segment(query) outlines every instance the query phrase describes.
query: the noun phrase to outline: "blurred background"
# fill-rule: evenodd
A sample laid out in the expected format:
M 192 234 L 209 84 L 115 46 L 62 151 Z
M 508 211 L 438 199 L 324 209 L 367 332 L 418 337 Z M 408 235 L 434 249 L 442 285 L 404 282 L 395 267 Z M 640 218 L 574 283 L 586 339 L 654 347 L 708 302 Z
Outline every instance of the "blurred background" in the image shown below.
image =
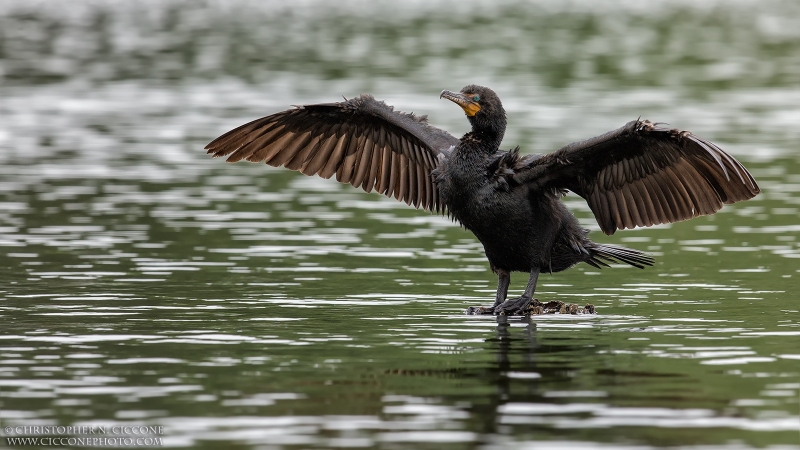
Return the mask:
M 726 448 L 800 448 L 800 325 L 797 300 L 800 217 L 800 3 L 792 0 L 513 1 L 228 1 L 0 0 L 0 343 L 0 422 L 4 425 L 148 424 L 165 426 L 164 446 L 208 448 Z M 255 164 L 229 164 L 206 157 L 203 145 L 237 125 L 299 104 L 329 102 L 367 92 L 403 111 L 429 115 L 431 123 L 459 136 L 469 129 L 462 112 L 437 95 L 475 82 L 496 90 L 510 118 L 504 146 L 536 154 L 606 132 L 640 116 L 691 131 L 718 144 L 749 167 L 764 192 L 753 201 L 726 207 L 716 216 L 594 239 L 649 251 L 659 263 L 646 271 L 581 267 L 540 280 L 539 298 L 597 304 L 598 316 L 496 320 L 461 316 L 467 306 L 491 302 L 495 283 L 478 241 L 451 221 L 333 182 Z M 584 201 L 572 194 L 564 199 L 587 228 L 599 231 Z M 515 276 L 511 290 L 521 291 L 526 276 Z

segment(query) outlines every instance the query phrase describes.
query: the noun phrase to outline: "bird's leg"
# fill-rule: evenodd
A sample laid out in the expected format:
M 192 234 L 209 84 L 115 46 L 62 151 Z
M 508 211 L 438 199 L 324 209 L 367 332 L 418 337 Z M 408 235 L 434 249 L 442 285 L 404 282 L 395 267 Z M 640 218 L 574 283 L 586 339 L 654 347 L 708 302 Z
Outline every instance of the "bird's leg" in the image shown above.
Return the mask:
M 492 308 L 495 308 L 506 300 L 508 290 L 510 283 L 510 275 L 507 271 L 503 270 L 498 270 L 498 284 L 495 301 Z
M 493 314 L 496 307 L 505 301 L 510 283 L 510 276 L 509 272 L 502 269 L 494 269 L 498 276 L 498 285 L 494 304 L 490 307 L 476 306 L 478 307 L 469 307 L 465 313 L 469 315 L 484 314 Z
M 521 297 L 507 300 L 494 308 L 494 313 L 499 315 L 502 314 L 509 315 L 520 314 L 524 314 L 526 309 L 532 300 L 540 272 L 538 268 L 533 268 L 530 273 L 529 281 L 523 294 Z

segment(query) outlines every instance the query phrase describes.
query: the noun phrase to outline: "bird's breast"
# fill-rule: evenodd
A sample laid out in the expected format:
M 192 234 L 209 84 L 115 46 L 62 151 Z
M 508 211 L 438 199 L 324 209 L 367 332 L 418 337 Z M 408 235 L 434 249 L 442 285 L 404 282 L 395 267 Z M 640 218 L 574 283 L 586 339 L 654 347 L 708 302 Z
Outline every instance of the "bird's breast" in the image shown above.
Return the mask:
M 504 209 L 498 202 L 497 193 L 486 174 L 486 166 L 479 163 L 461 163 L 457 162 L 441 166 L 437 187 L 439 188 L 441 197 L 449 212 L 467 228 L 475 232 L 482 228 L 482 224 L 495 220 L 497 215 L 502 213 Z

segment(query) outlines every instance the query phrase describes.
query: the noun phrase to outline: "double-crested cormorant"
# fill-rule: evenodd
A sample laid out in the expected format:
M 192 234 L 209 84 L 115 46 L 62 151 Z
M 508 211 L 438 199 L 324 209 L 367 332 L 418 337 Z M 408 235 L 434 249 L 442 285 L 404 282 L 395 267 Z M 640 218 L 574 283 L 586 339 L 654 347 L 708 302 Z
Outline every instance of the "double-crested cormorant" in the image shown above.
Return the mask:
M 582 261 L 598 268 L 617 261 L 641 268 L 654 263 L 651 257 L 634 249 L 594 243 L 560 199 L 568 189 L 585 199 L 606 235 L 621 229 L 675 222 L 717 212 L 723 205 L 752 198 L 761 191 L 754 179 L 739 162 L 712 143 L 684 131 L 664 128 L 645 120 L 635 120 L 614 131 L 584 141 L 573 143 L 546 155 L 520 155 L 518 147 L 510 151 L 498 150 L 506 128 L 506 114 L 497 95 L 489 88 L 469 84 L 458 93 L 445 90 L 439 95 L 458 104 L 465 112 L 473 128 L 460 139 L 428 124 L 426 117 L 402 113 L 366 94 L 343 102 L 301 106 L 252 121 L 221 136 L 206 146 L 209 154 L 228 157 L 227 161 L 262 162 L 328 178 L 370 191 L 374 189 L 387 196 L 433 212 L 448 213 L 480 239 L 491 267 L 499 279 L 494 306 L 467 310 L 509 315 L 524 310 L 531 301 L 540 272 L 560 272 Z M 515 299 L 506 299 L 512 270 L 531 274 L 523 295 Z

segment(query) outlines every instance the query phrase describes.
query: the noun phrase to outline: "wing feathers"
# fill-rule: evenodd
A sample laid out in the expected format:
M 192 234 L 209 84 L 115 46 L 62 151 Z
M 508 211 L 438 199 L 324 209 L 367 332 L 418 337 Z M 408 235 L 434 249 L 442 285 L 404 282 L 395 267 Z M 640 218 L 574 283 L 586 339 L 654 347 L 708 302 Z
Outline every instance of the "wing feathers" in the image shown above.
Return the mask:
M 327 179 L 332 177 L 337 171 L 345 153 L 350 144 L 350 140 L 356 140 L 357 136 L 349 134 L 344 134 L 333 146 L 331 141 L 328 141 L 328 144 L 320 150 L 320 154 L 324 155 L 325 160 L 320 162 L 325 164 L 320 171 L 317 172 L 321 177 Z
M 645 190 L 651 194 L 651 198 L 653 201 L 653 208 L 655 213 L 652 217 L 654 225 L 663 223 L 676 221 L 665 195 L 660 184 L 656 182 L 653 178 L 647 177 L 642 179 Z
M 368 133 L 365 137 L 365 142 L 359 154 L 360 157 L 356 164 L 355 174 L 351 183 L 355 188 L 363 184 L 366 177 L 371 167 L 371 161 L 374 148 L 379 146 Z
M 643 180 L 638 180 L 637 182 L 632 184 L 632 188 L 635 192 L 633 194 L 642 199 L 643 205 L 644 207 L 640 209 L 640 211 L 643 222 L 640 226 L 644 226 L 646 227 L 654 225 L 658 220 L 657 214 L 655 210 L 654 201 Z
M 418 164 L 415 168 L 417 173 L 416 176 L 417 185 L 416 188 L 416 198 L 414 204 L 415 208 L 417 208 L 421 205 L 425 206 L 427 198 L 427 184 L 426 179 L 427 177 L 425 171 Z
M 350 140 L 348 147 L 346 147 L 345 152 L 336 172 L 336 180 L 342 183 L 350 183 L 360 151 L 364 146 L 364 145 L 368 131 L 356 137 L 354 135 Z
M 277 126 L 275 121 L 265 120 L 269 118 L 260 118 L 228 132 L 219 137 L 205 148 L 210 149 L 211 144 L 214 144 L 215 148 L 220 149 L 213 156 L 223 156 L 232 152 L 241 146 L 243 143 L 251 141 L 259 136 L 255 131 L 260 130 L 260 134 L 269 131 L 270 128 Z
M 370 166 L 370 170 L 362 185 L 362 189 L 370 193 L 374 186 L 376 185 L 381 163 L 381 156 L 383 152 L 383 149 L 377 147 L 373 147 L 371 161 Z
M 287 153 L 285 167 L 295 170 L 299 170 L 306 162 L 309 157 L 319 150 L 322 142 L 327 143 L 331 141 L 335 141 L 335 135 L 324 136 L 324 141 L 317 142 L 312 145 L 308 145 L 312 140 L 312 132 L 304 132 L 292 140 L 281 153 Z
M 416 186 L 417 188 L 416 179 L 416 166 L 414 165 L 409 167 L 407 177 L 407 186 L 405 192 L 406 195 L 405 202 L 410 205 L 417 202 L 415 201 L 416 195 Z M 417 207 L 418 203 L 413 206 Z
M 635 182 L 630 184 L 630 188 L 632 193 L 632 197 L 639 199 L 640 205 L 636 212 L 638 213 L 640 221 L 636 225 L 642 227 L 651 226 L 653 223 L 650 217 L 650 213 L 652 210 L 652 203 L 648 192 L 642 188 L 643 184 L 640 179 Z
M 252 121 L 224 134 L 205 147 L 215 157 L 226 156 L 229 162 L 244 160 L 255 162 L 263 161 L 272 166 L 282 166 L 305 174 L 331 178 L 335 173 L 337 181 L 359 187 L 368 192 L 374 189 L 383 194 L 431 211 L 444 211 L 429 173 L 437 167 L 440 154 L 446 157 L 459 140 L 447 133 L 429 125 L 425 118 L 398 112 L 369 96 L 364 95 L 344 102 L 303 106 Z
M 318 174 L 323 175 L 321 172 L 324 168 L 332 151 L 338 146 L 343 144 L 342 141 L 347 140 L 348 136 L 344 134 L 333 139 L 328 139 L 321 146 L 318 141 L 314 144 L 309 144 L 315 149 L 312 153 L 299 169 L 304 175 L 313 175 Z
M 256 142 L 260 144 L 270 142 L 268 141 L 282 134 L 285 130 L 285 128 L 281 126 L 274 126 L 254 131 L 254 136 L 252 141 L 246 141 L 245 144 L 249 144 L 253 142 Z M 233 152 L 227 160 L 229 162 L 235 162 L 250 156 L 257 147 L 247 145 L 243 145 L 234 152 L 231 150 L 224 153 L 228 153 Z
M 389 185 L 391 177 L 392 159 L 393 152 L 387 148 L 383 148 L 382 151 L 382 162 L 380 172 L 380 182 L 378 187 L 378 191 L 382 194 L 387 196 L 391 196 L 391 192 L 389 192 Z
M 585 141 L 571 144 L 553 153 L 529 160 L 527 164 L 515 172 L 514 182 L 527 184 L 535 189 L 570 189 L 586 199 L 602 230 L 609 235 L 620 229 L 680 221 L 701 215 L 713 214 L 725 205 L 754 197 L 761 191 L 752 176 L 738 161 L 714 144 L 686 132 L 658 127 L 650 122 L 636 120 L 619 129 Z
M 259 141 L 263 141 L 267 143 L 263 148 L 261 143 L 256 141 L 244 147 L 239 151 L 246 150 L 250 155 L 246 159 L 251 162 L 265 161 L 268 164 L 275 166 L 281 165 L 292 158 L 297 150 L 296 147 L 291 148 L 291 152 L 280 152 L 281 148 L 290 144 L 297 136 L 290 132 L 285 132 L 281 131 L 282 134 L 273 135 L 271 133 L 262 137 Z
M 395 199 L 400 200 L 399 193 L 400 189 L 400 185 L 398 181 L 400 177 L 401 173 L 401 155 L 396 153 L 391 153 L 392 158 L 391 161 L 391 165 L 389 177 L 389 185 L 387 191 L 387 196 L 390 195 L 394 196 Z

